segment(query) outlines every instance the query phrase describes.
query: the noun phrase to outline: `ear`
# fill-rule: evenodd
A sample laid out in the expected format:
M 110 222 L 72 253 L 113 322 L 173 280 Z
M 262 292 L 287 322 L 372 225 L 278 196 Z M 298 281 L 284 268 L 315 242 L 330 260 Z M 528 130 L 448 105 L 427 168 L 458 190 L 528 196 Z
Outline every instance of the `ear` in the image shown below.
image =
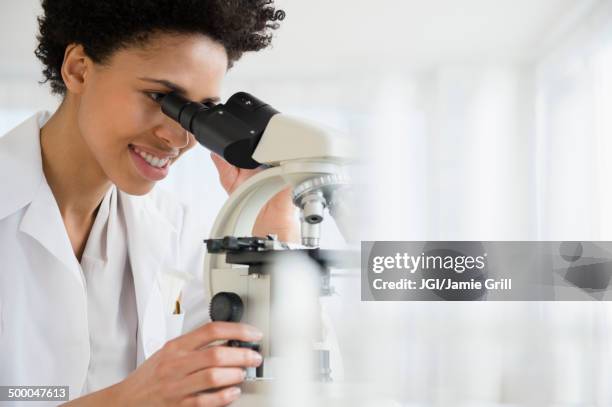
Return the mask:
M 78 94 L 82 92 L 89 72 L 92 68 L 93 62 L 86 54 L 82 45 L 73 43 L 67 46 L 65 52 L 61 72 L 62 78 L 67 88 L 70 92 Z

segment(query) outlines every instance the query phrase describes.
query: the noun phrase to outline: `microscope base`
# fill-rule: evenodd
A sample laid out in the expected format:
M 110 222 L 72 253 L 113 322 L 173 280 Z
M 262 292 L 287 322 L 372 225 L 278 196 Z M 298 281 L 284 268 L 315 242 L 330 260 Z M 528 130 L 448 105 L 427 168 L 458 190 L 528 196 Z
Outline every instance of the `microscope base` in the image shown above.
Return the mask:
M 327 407 L 397 407 L 401 404 L 392 398 L 398 395 L 387 394 L 371 385 L 362 383 L 358 384 L 353 383 L 331 382 L 326 383 L 318 382 L 298 384 L 283 380 L 282 382 L 270 379 L 246 381 L 242 385 L 242 396 L 236 401 L 231 406 L 240 407 L 308 406 Z M 294 392 L 295 387 L 299 387 L 298 392 Z

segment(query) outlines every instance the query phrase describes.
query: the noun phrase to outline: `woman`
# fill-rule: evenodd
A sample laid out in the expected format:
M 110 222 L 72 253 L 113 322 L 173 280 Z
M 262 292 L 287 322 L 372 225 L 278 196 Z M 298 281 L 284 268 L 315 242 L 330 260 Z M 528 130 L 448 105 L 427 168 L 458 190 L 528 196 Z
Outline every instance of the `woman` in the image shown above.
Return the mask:
M 201 231 L 193 230 L 189 209 L 154 189 L 155 183 L 164 178 L 177 160 L 196 143 L 194 137 L 162 113 L 155 97 L 174 90 L 190 99 L 211 103 L 218 100 L 224 73 L 245 52 L 266 48 L 281 16 L 270 0 L 127 0 L 115 1 L 79 0 L 44 0 L 36 53 L 44 65 L 44 74 L 54 93 L 62 96 L 62 103 L 55 113 L 40 112 L 0 139 L 0 361 L 0 385 L 69 385 L 71 405 L 215 406 L 228 404 L 237 398 L 245 367 L 257 366 L 262 358 L 250 350 L 208 345 L 227 338 L 254 342 L 262 337 L 254 327 L 229 323 L 205 323 L 206 300 L 200 275 L 202 264 Z M 297 238 L 292 206 L 287 191 L 276 196 L 260 213 L 253 234 L 277 233 L 284 241 Z M 186 272 L 194 276 L 183 289 L 181 311 L 167 309 L 162 279 L 172 271 Z M 240 170 L 213 156 L 223 187 L 230 193 L 254 172 Z

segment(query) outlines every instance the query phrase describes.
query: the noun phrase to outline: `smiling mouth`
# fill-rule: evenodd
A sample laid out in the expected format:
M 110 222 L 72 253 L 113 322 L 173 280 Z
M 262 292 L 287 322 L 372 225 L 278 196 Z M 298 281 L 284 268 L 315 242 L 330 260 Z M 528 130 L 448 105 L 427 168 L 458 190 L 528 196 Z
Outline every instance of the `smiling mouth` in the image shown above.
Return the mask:
M 142 157 L 144 161 L 151 166 L 160 169 L 166 168 L 170 163 L 172 161 L 172 157 L 161 158 L 141 150 L 137 147 L 129 144 L 129 148 L 141 157 Z

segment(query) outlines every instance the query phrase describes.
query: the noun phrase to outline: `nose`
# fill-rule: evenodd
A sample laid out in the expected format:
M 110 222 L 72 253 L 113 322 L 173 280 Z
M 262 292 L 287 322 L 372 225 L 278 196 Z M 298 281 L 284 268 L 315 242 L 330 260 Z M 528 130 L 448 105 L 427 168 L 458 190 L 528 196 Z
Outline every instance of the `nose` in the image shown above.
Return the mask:
M 164 115 L 162 122 L 154 130 L 155 135 L 167 146 L 177 149 L 181 149 L 185 147 L 189 144 L 189 133 L 184 129 L 175 121 Z

